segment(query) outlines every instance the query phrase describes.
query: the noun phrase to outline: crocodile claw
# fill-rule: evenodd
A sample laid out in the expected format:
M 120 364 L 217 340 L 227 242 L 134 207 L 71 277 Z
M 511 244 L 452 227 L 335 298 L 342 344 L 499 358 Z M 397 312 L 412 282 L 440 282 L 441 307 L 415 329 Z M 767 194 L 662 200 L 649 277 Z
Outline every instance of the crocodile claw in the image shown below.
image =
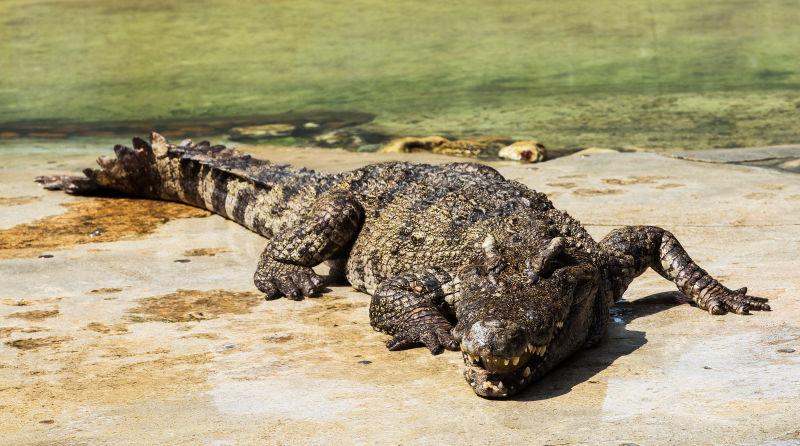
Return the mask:
M 748 295 L 746 287 L 735 290 L 729 290 L 721 287 L 722 291 L 713 292 L 703 301 L 701 306 L 714 315 L 721 315 L 730 312 L 738 314 L 750 314 L 750 311 L 770 311 L 771 309 L 766 298 Z
M 314 272 L 311 268 L 301 266 L 285 264 L 280 264 L 266 270 L 260 269 L 255 274 L 254 281 L 257 288 L 264 293 L 267 300 L 273 300 L 283 296 L 291 300 L 301 300 L 305 297 L 312 297 L 321 294 L 325 288 L 325 280 Z
M 401 350 L 417 346 L 421 344 L 428 348 L 434 356 L 443 352 L 445 349 L 453 351 L 458 350 L 458 345 L 451 332 L 451 325 L 443 318 L 439 316 L 434 318 L 435 320 L 426 321 L 421 324 L 415 325 L 399 333 L 395 334 L 393 338 L 386 343 L 387 348 L 392 351 Z

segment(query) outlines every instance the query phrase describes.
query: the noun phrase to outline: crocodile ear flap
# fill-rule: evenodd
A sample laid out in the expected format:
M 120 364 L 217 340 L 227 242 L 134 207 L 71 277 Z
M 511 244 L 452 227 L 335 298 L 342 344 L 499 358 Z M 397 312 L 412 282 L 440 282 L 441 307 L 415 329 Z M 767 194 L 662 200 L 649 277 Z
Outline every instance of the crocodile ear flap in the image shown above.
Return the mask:
M 551 239 L 547 246 L 533 257 L 526 260 L 525 269 L 529 284 L 537 284 L 542 276 L 549 274 L 554 261 L 564 250 L 564 240 L 561 236 Z

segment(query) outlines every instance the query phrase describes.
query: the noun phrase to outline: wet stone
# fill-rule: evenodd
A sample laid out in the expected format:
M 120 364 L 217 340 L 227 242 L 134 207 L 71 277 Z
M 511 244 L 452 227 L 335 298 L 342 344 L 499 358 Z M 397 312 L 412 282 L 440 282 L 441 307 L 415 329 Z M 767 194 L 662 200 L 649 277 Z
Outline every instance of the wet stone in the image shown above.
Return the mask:
M 24 258 L 38 255 L 42 258 L 51 258 L 51 254 L 38 254 L 44 251 L 69 248 L 76 245 L 91 243 L 108 242 L 124 239 L 131 240 L 145 237 L 170 220 L 185 218 L 202 217 L 210 215 L 207 211 L 177 203 L 125 198 L 87 198 L 61 204 L 66 208 L 66 212 L 17 225 L 0 231 L 0 258 Z M 90 235 L 99 228 L 106 232 L 104 237 L 100 238 Z
M 245 314 L 251 312 L 253 308 L 261 302 L 261 297 L 259 293 L 222 290 L 179 290 L 172 293 L 144 298 L 139 300 L 139 306 L 129 310 L 129 319 L 134 322 L 156 321 L 165 322 L 186 322 L 211 319 L 227 314 Z
M 511 144 L 500 149 L 498 153 L 498 157 L 506 159 L 532 163 L 544 161 L 547 156 L 545 146 L 537 141 L 529 140 L 531 141 L 519 141 Z
M 16 312 L 8 315 L 9 318 L 13 318 L 29 320 L 41 320 L 57 316 L 59 315 L 59 310 L 55 309 L 51 310 L 34 310 L 22 312 Z
M 253 126 L 233 127 L 229 132 L 230 138 L 235 141 L 246 141 L 282 137 L 291 136 L 295 130 L 295 126 L 291 124 L 278 123 L 276 124 L 269 124 Z
M 390 136 L 380 133 L 372 132 L 357 128 L 343 128 L 324 133 L 314 137 L 311 142 L 319 147 L 355 149 L 362 152 L 361 147 L 366 148 L 362 151 L 377 151 L 381 146 L 381 144 L 388 140 Z

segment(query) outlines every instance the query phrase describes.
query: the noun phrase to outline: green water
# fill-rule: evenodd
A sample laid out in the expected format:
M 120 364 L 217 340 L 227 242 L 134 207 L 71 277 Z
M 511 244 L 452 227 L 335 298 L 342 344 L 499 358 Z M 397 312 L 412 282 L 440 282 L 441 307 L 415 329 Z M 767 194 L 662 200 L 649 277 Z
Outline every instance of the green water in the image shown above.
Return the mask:
M 221 0 L 216 1 L 2 0 L 0 4 L 0 131 L 22 130 L 32 121 L 82 124 L 147 120 L 203 122 L 210 119 L 291 113 L 352 111 L 373 114 L 375 119 L 362 127 L 390 134 L 504 135 L 519 138 L 533 137 L 554 148 L 579 146 L 689 148 L 728 147 L 800 142 L 800 10 L 796 1 L 739 1 L 637 0 L 461 2 L 409 1 L 281 1 Z

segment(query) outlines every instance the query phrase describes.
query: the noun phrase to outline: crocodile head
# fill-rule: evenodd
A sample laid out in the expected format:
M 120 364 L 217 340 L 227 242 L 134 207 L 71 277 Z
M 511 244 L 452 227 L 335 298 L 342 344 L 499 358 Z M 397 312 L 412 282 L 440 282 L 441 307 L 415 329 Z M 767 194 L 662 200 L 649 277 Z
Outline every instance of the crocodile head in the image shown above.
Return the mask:
M 484 243 L 483 252 L 471 265 L 459 274 L 460 288 L 459 299 L 455 306 L 458 322 L 452 331 L 460 346 L 466 367 L 464 374 L 467 381 L 478 395 L 486 397 L 508 397 L 522 390 L 572 353 L 584 345 L 591 325 L 593 304 L 597 289 L 597 272 L 586 256 L 569 252 L 562 239 L 524 241 L 502 247 L 490 236 Z

